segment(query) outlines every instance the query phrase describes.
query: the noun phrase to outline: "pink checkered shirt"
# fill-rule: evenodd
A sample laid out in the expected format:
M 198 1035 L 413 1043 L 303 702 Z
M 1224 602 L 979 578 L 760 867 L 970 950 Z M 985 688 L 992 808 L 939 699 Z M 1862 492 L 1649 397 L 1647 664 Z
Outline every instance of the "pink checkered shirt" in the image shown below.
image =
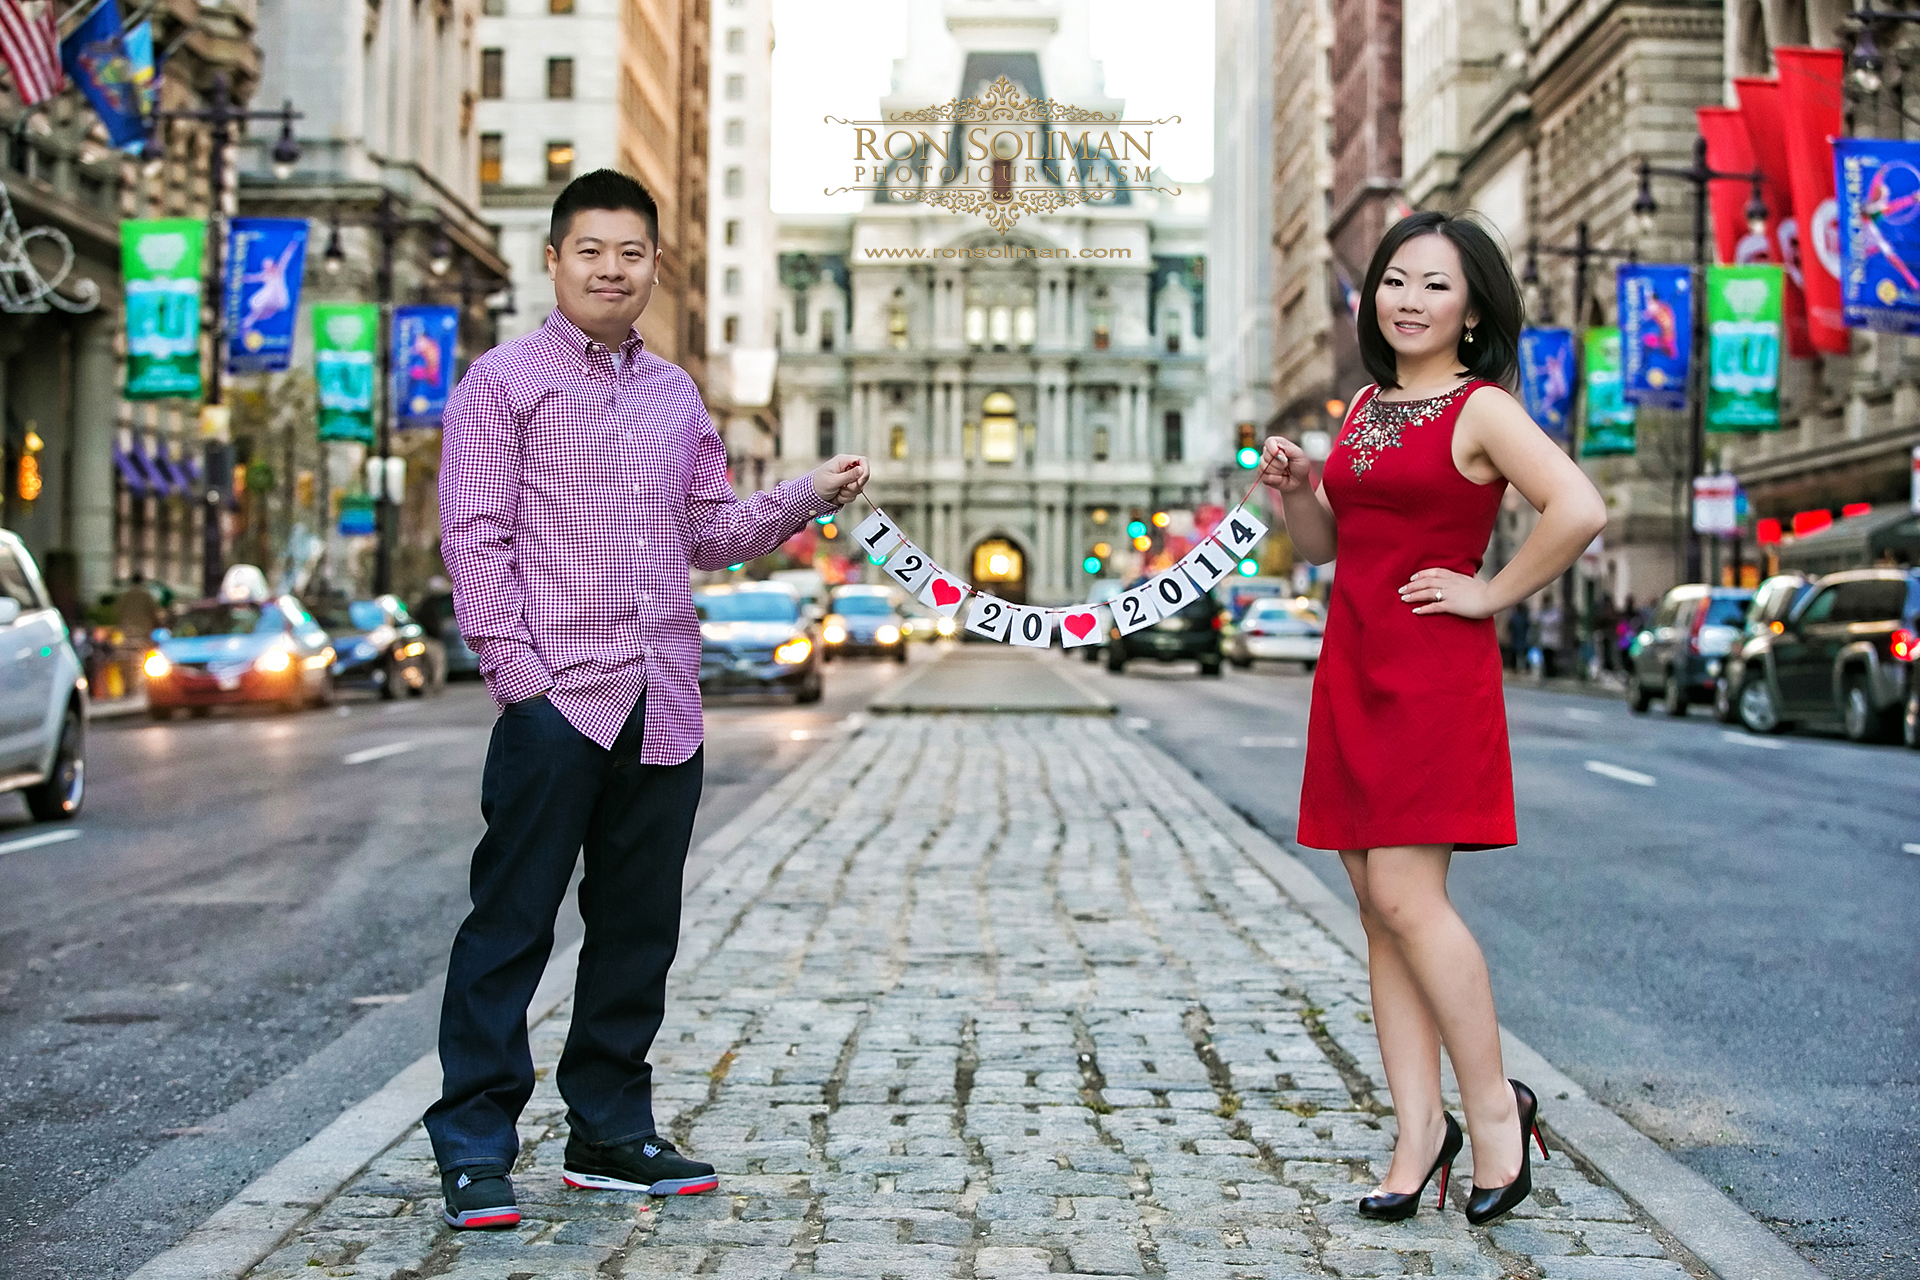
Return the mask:
M 646 351 L 636 333 L 622 343 L 623 365 L 554 309 L 541 329 L 483 354 L 465 373 L 445 412 L 439 495 L 443 558 L 453 580 L 457 625 L 478 656 L 491 695 L 501 705 L 543 693 L 582 734 L 609 748 L 644 688 L 648 692 L 642 761 L 674 765 L 689 759 L 704 737 L 698 676 L 702 639 L 691 599 L 689 569 L 719 569 L 769 552 L 834 505 L 819 498 L 808 476 L 740 501 L 727 480 L 725 451 L 691 379 L 678 367 Z

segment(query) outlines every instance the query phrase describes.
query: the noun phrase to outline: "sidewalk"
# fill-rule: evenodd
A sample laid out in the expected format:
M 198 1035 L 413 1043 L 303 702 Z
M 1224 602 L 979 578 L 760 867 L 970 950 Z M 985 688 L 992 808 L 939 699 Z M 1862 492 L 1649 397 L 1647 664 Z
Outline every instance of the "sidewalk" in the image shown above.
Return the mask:
M 1414 1274 L 1578 1280 L 1649 1280 L 1711 1274 L 1674 1240 L 1700 1223 L 1658 1223 L 1564 1152 L 1535 1168 L 1536 1197 L 1490 1231 L 1468 1229 L 1459 1211 L 1470 1162 L 1462 1157 L 1450 1212 L 1393 1225 L 1360 1221 L 1353 1204 L 1384 1173 L 1393 1133 L 1368 1013 L 1365 974 L 1339 903 L 1294 860 L 1238 821 L 1165 756 L 1096 715 L 877 716 L 842 746 L 814 757 L 717 838 L 733 848 L 688 896 L 666 1025 L 655 1047 L 656 1107 L 664 1133 L 723 1172 L 719 1193 L 649 1202 L 561 1187 L 566 1111 L 551 1082 L 571 1010 L 563 992 L 532 1033 L 541 1082 L 521 1124 L 521 1227 L 509 1233 L 453 1233 L 440 1224 L 438 1182 L 425 1134 L 407 1118 L 341 1169 L 338 1188 L 299 1191 L 298 1152 L 138 1277 L 162 1276 L 571 1278 L 664 1276 L 985 1277 L 1164 1274 L 1190 1280 Z M 1515 1041 L 1513 1071 L 1542 1089 L 1545 1127 L 1601 1109 Z M 1810 1275 L 1766 1230 L 1746 1218 L 1750 1264 L 1722 1279 Z M 384 1115 L 417 1116 L 438 1085 L 426 1058 L 382 1092 Z

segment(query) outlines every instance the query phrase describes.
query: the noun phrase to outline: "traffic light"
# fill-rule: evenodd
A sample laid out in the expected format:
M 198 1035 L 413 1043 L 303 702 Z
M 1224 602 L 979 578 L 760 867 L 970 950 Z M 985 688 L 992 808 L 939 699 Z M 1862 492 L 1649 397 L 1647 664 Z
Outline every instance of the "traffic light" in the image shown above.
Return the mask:
M 1253 558 L 1245 558 L 1240 561 L 1237 567 L 1239 575 L 1249 577 L 1256 576 L 1259 571 L 1259 566 Z
M 1242 422 L 1237 425 L 1237 449 L 1236 456 L 1238 465 L 1244 469 L 1255 469 L 1260 463 L 1260 452 L 1255 440 L 1255 425 L 1250 422 Z
M 1126 532 L 1129 539 L 1137 540 L 1147 535 L 1147 525 L 1143 520 L 1136 518 L 1129 522 Z
M 1083 571 L 1089 575 L 1097 576 L 1101 571 L 1103 566 L 1101 560 L 1097 555 L 1089 554 L 1083 560 L 1082 565 Z
M 1157 528 L 1164 529 L 1170 524 L 1170 516 L 1165 510 L 1154 512 L 1152 516 L 1152 524 Z

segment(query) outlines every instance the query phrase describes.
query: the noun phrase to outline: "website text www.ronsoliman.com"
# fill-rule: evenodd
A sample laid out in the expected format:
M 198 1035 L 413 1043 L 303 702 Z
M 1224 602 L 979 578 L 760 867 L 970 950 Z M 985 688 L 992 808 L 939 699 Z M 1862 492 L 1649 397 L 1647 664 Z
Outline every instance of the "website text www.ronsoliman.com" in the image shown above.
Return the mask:
M 1131 248 L 1085 247 L 1075 250 L 1059 247 L 1034 247 L 1019 245 L 988 245 L 980 246 L 918 248 L 870 248 L 863 251 L 869 259 L 1040 258 L 1131 258 Z

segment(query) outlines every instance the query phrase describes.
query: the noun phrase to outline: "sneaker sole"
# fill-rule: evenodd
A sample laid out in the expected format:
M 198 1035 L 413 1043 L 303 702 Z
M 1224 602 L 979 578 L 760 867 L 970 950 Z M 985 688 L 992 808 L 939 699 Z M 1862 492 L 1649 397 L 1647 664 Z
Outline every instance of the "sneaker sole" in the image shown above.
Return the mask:
M 718 1185 L 717 1175 L 688 1179 L 667 1179 L 648 1184 L 608 1176 L 563 1169 L 563 1182 L 574 1189 L 637 1191 L 656 1196 L 696 1194 L 716 1189 Z
M 517 1226 L 521 1219 L 516 1207 L 497 1207 L 465 1211 L 457 1215 L 447 1212 L 443 1207 L 443 1218 L 449 1226 L 459 1229 L 479 1229 Z

